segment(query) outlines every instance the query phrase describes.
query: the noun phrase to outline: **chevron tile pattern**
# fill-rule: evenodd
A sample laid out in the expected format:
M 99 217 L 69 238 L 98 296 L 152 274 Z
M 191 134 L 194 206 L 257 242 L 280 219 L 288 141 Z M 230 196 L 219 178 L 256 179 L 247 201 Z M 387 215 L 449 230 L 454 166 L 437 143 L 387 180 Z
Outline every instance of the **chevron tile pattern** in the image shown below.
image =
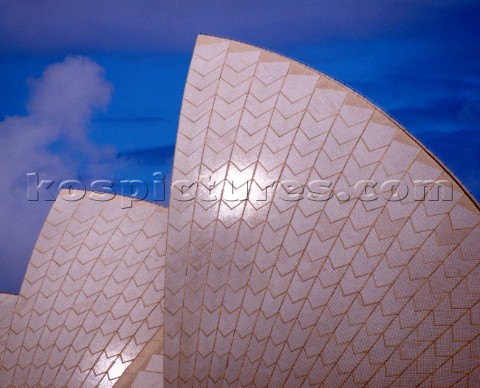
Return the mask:
M 185 87 L 178 132 L 169 209 L 139 202 L 123 210 L 121 197 L 108 202 L 70 201 L 64 191 L 53 206 L 38 239 L 19 296 L 0 294 L 0 387 L 41 386 L 191 387 L 220 386 L 290 387 L 327 386 L 476 387 L 480 385 L 480 215 L 479 206 L 447 170 L 407 132 L 374 105 L 335 80 L 287 58 L 240 42 L 199 35 Z
M 2 365 L 1 361 L 2 359 L 9 330 L 13 316 L 13 313 L 17 299 L 17 295 L 5 294 L 0 294 L 0 366 Z
M 155 388 L 159 388 L 163 387 L 163 327 L 161 327 L 152 339 L 148 343 L 125 371 L 115 384 L 115 388 L 127 387 L 140 388 L 150 387 Z
M 62 192 L 51 210 L 38 239 L 15 308 L 5 347 L 0 373 L 0 386 L 112 386 L 163 325 L 163 297 L 167 209 L 152 204 L 136 203 L 129 209 L 123 209 L 120 197 L 106 202 L 92 201 L 88 195 L 82 200 L 73 202 L 62 199 Z
M 284 57 L 248 45 L 209 36 L 198 37 L 186 85 L 177 141 L 167 235 L 165 300 L 164 375 L 166 386 L 270 386 L 433 385 L 469 384 L 479 374 L 479 308 L 480 215 L 477 205 L 442 166 L 400 126 L 364 98 L 328 77 Z M 394 179 L 413 192 L 418 180 L 437 180 L 453 182 L 450 200 L 434 200 L 437 188 L 427 185 L 423 188 L 428 200 L 419 200 L 415 195 L 401 196 L 398 188 L 386 185 L 372 189 L 381 200 L 364 201 L 354 185 L 361 180 L 387 182 Z M 325 190 L 324 181 L 329 181 L 334 191 Z M 310 185 L 306 191 L 297 182 Z

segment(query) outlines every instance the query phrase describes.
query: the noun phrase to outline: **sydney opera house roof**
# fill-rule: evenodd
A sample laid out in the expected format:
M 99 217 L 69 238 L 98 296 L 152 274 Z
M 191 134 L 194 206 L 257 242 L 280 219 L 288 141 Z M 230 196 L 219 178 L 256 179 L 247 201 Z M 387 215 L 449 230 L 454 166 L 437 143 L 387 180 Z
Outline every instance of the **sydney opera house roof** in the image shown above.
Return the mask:
M 480 207 L 452 174 L 401 126 L 368 100 L 331 78 L 283 56 L 239 42 L 200 35 L 196 45 L 186 83 L 179 124 L 169 209 L 140 201 L 123 209 L 120 197 L 104 202 L 92 201 L 87 194 L 81 201 L 69 201 L 67 193 L 61 192 L 41 230 L 19 296 L 0 294 L 0 386 L 267 386 L 476 386 L 480 385 Z
M 151 204 L 140 203 L 130 209 L 123 209 L 119 198 L 105 202 L 92 201 L 87 195 L 82 201 L 65 201 L 61 195 L 54 204 L 42 229 L 29 264 L 20 293 L 15 303 L 6 304 L 12 297 L 1 302 L 1 309 L 10 312 L 10 326 L 1 363 L 0 386 L 85 386 L 109 385 L 120 377 L 131 362 L 139 355 L 146 344 L 154 338 L 163 325 L 164 274 L 167 209 Z

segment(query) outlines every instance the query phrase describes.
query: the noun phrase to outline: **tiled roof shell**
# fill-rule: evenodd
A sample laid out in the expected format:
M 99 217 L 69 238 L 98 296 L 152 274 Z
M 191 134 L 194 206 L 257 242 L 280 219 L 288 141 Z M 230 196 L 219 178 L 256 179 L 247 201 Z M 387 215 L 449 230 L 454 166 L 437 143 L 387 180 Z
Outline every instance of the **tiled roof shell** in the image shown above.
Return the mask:
M 260 48 L 222 38 L 200 35 L 196 44 L 184 92 L 176 148 L 169 209 L 135 201 L 132 208 L 123 209 L 120 197 L 104 203 L 85 199 L 73 202 L 57 199 L 38 238 L 19 297 L 0 293 L 0 386 L 8 386 L 200 386 L 418 386 L 477 386 L 480 382 L 480 206 L 445 167 L 407 131 L 371 102 L 337 81 L 302 64 Z
M 167 210 L 154 204 L 136 203 L 132 208 L 123 208 L 121 196 L 105 202 L 93 201 L 88 194 L 79 201 L 68 200 L 68 192 L 62 192 L 54 203 L 37 240 L 14 310 L 0 365 L 0 386 L 70 386 L 112 386 L 163 325 L 163 290 Z
M 313 385 L 339 386 L 404 384 L 410 386 L 423 383 L 436 386 L 476 380 L 479 362 L 480 230 L 478 205 L 439 162 L 404 129 L 373 104 L 340 83 L 290 59 L 256 47 L 216 37 L 199 36 L 194 52 L 184 93 L 174 162 L 172 194 L 169 211 L 166 263 L 164 362 L 165 383 L 172 386 L 221 385 L 290 386 Z M 452 200 L 418 200 L 412 194 L 400 201 L 364 201 L 355 196 L 345 199 L 359 180 L 387 181 L 395 178 L 412 187 L 413 180 L 444 180 L 452 183 Z M 321 180 L 331 181 L 335 194 L 329 201 L 316 201 L 306 190 L 299 201 L 284 195 L 289 181 L 304 183 Z M 376 190 L 380 198 L 389 191 Z M 233 198 L 231 181 L 237 189 Z

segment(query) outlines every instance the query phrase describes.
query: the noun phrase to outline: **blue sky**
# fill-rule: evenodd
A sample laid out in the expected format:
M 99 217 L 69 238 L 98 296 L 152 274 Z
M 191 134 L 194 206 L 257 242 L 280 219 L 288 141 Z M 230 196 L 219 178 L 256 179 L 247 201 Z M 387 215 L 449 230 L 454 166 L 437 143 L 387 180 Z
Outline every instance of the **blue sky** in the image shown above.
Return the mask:
M 293 2 L 284 0 L 228 2 L 214 1 L 120 1 L 0 0 L 0 147 L 3 157 L 0 213 L 4 221 L 0 229 L 0 291 L 18 293 L 36 237 L 52 203 L 26 201 L 27 172 L 38 171 L 40 176 L 58 180 L 69 178 L 89 182 L 94 179 L 142 179 L 150 183 L 154 171 L 170 174 L 182 95 L 192 50 L 198 33 L 216 34 L 268 48 L 298 60 L 339 80 L 366 96 L 402 124 L 442 160 L 478 199 L 480 195 L 480 27 L 480 4 L 476 1 L 303 1 Z

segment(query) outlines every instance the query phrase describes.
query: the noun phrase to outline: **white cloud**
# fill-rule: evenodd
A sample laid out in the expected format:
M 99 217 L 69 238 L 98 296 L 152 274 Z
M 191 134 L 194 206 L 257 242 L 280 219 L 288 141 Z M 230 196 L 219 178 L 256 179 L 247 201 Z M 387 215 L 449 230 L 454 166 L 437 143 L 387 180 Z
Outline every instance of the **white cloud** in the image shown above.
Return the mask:
M 14 292 L 23 277 L 37 235 L 51 205 L 51 201 L 27 202 L 27 172 L 37 172 L 41 178 L 54 180 L 58 182 L 64 179 L 78 179 L 79 173 L 91 176 L 108 170 L 107 164 L 103 163 L 108 150 L 96 146 L 88 140 L 88 127 L 93 112 L 97 109 L 104 109 L 109 104 L 112 88 L 105 79 L 103 69 L 86 57 L 67 57 L 63 62 L 54 64 L 47 68 L 40 79 L 31 81 L 32 95 L 27 107 L 28 115 L 23 117 L 14 116 L 8 117 L 0 123 L 0 133 L 2 156 L 0 167 L 0 176 L 2 180 L 0 187 L 0 213 L 3 221 L 0 225 L 0 246 L 2 250 L 0 257 L 0 290 Z

